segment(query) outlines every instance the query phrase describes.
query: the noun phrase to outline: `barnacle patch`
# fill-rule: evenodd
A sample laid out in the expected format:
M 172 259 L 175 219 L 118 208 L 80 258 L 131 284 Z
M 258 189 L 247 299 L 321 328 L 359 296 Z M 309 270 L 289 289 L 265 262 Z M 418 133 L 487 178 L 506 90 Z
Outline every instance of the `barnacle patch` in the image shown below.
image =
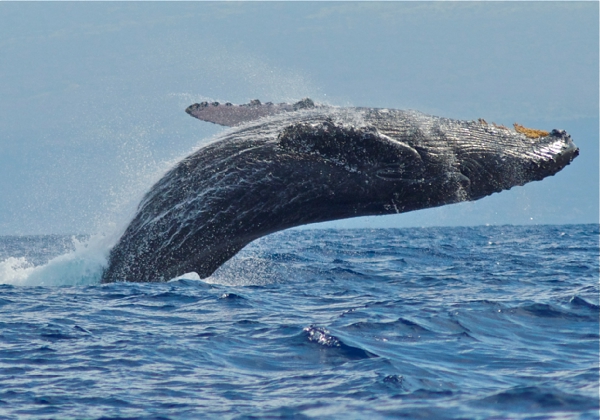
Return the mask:
M 549 135 L 549 132 L 542 130 L 527 128 L 517 123 L 514 123 L 513 125 L 515 129 L 518 133 L 524 134 L 526 137 L 531 138 L 535 138 L 544 137 Z

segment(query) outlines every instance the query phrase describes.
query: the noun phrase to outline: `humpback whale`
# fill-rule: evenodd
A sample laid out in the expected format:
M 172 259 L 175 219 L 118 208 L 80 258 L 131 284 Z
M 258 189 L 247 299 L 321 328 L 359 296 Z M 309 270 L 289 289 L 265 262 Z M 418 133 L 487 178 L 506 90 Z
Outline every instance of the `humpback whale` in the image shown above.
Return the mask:
M 515 123 L 515 129 L 479 121 L 463 121 L 427 115 L 419 112 L 379 108 L 341 108 L 316 104 L 308 98 L 294 104 L 259 103 L 258 99 L 243 105 L 215 102 L 190 105 L 185 112 L 201 120 L 231 127 L 215 141 L 201 148 L 178 163 L 146 193 L 128 227 L 110 252 L 108 264 L 101 278 L 102 283 L 121 281 L 146 282 L 166 281 L 188 272 L 196 272 L 202 278 L 207 277 L 251 241 L 274 232 L 299 225 L 360 216 L 401 213 L 479 198 L 555 174 L 571 162 L 580 153 L 568 134 L 561 130 L 546 131 L 529 129 Z

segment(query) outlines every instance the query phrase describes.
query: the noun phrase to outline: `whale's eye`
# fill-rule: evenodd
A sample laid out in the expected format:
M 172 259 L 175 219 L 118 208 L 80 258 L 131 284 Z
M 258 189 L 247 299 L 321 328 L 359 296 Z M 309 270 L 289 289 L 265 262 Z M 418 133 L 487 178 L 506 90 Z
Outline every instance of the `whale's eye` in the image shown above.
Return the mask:
M 392 181 L 401 180 L 405 175 L 404 165 L 393 165 L 391 166 L 387 166 L 380 169 L 376 171 L 376 176 L 381 179 L 386 180 Z

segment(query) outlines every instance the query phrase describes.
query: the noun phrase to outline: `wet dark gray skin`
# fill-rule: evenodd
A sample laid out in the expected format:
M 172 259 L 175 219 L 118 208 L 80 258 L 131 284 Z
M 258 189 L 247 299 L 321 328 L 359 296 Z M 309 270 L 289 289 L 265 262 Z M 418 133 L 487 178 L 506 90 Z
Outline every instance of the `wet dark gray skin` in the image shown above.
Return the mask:
M 175 165 L 146 195 L 139 205 L 137 213 L 110 254 L 108 266 L 102 276 L 102 283 L 121 281 L 148 282 L 166 281 L 188 272 L 196 272 L 202 278 L 207 277 L 251 241 L 277 231 L 306 224 L 360 216 L 400 213 L 480 198 L 555 174 L 571 162 L 579 153 L 567 132 L 555 130 L 534 139 L 516 131 L 480 122 L 455 120 L 431 116 L 413 111 L 366 108 L 339 108 L 314 105 L 309 99 L 293 104 L 261 104 L 257 100 L 245 105 L 206 103 L 192 105 L 185 111 L 199 119 L 235 127 Z

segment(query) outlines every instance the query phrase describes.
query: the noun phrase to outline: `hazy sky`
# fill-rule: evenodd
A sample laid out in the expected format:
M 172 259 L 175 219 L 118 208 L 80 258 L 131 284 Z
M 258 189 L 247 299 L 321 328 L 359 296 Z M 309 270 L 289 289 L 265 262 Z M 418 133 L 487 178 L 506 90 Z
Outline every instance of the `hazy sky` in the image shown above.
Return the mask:
M 573 164 L 554 177 L 480 200 L 402 215 L 360 219 L 334 224 L 350 227 L 598 222 L 598 91 L 598 2 L 336 3 L 319 2 L 303 3 L 0 3 L 0 234 L 57 233 L 95 233 L 123 223 L 142 195 L 172 163 L 201 145 L 223 129 L 189 117 L 183 110 L 194 102 L 210 99 L 241 103 L 256 98 L 275 102 L 310 98 L 335 105 L 408 108 L 442 116 L 463 119 L 484 119 L 509 126 L 514 122 L 539 129 L 566 128 L 582 151 Z

